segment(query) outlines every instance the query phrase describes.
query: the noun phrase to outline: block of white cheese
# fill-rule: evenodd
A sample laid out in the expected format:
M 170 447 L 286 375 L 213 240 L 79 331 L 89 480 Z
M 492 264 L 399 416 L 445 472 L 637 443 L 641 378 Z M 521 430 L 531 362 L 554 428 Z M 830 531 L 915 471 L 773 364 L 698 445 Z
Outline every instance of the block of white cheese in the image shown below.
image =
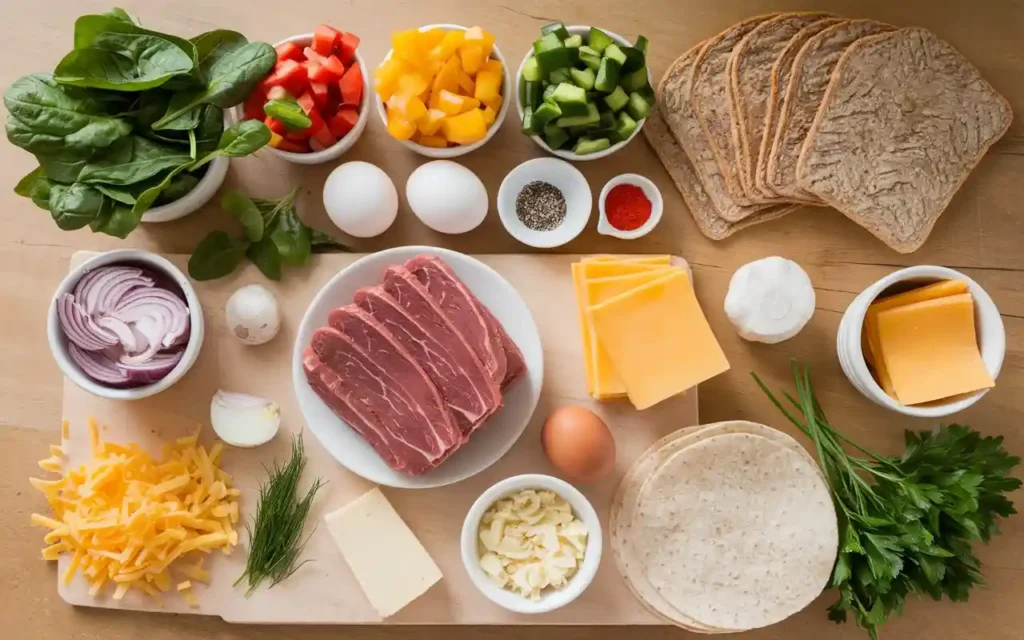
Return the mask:
M 325 516 L 325 522 L 331 535 L 371 604 L 383 619 L 393 615 L 424 593 L 442 578 L 442 573 L 426 550 L 379 489 L 375 488 L 340 509 Z

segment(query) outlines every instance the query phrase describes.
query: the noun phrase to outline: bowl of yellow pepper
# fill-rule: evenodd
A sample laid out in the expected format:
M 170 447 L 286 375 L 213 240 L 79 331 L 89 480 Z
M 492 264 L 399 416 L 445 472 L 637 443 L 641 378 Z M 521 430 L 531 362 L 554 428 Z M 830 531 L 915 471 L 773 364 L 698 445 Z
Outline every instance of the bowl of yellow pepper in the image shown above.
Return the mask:
M 374 74 L 378 112 L 390 135 L 415 152 L 431 158 L 452 158 L 469 153 L 485 144 L 500 127 L 508 111 L 511 88 L 511 78 L 504 58 L 494 43 L 495 37 L 479 27 L 468 27 L 452 24 L 436 24 L 392 33 L 392 48 Z

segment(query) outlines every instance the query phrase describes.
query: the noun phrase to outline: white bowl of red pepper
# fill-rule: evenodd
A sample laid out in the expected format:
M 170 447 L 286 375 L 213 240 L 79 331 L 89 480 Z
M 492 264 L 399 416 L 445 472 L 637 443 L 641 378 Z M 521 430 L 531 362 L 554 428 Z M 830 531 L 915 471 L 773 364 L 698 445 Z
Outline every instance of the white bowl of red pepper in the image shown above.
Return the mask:
M 603 188 L 599 197 L 599 217 L 597 229 L 599 233 L 622 239 L 636 239 L 647 235 L 660 222 L 663 212 L 663 198 L 659 189 L 651 180 L 636 174 L 622 174 L 610 180 Z

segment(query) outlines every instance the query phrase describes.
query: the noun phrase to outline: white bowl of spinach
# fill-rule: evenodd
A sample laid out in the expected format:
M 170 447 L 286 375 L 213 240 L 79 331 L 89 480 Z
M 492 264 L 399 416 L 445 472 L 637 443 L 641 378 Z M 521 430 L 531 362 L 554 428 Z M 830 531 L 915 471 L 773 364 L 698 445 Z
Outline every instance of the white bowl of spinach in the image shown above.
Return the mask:
M 142 220 L 155 222 L 179 218 L 201 207 L 219 187 L 227 168 L 225 159 L 249 155 L 269 142 L 271 132 L 259 121 L 247 121 L 225 128 L 224 110 L 242 102 L 277 60 L 274 48 L 265 42 L 248 42 L 242 34 L 228 30 L 214 30 L 187 39 L 142 28 L 127 12 L 117 8 L 104 14 L 80 16 L 74 26 L 74 49 L 63 58 L 52 73 L 33 74 L 16 80 L 3 95 L 8 114 L 6 125 L 7 139 L 35 156 L 40 165 L 20 181 L 14 190 L 50 212 L 57 226 L 65 230 L 88 228 L 124 239 Z

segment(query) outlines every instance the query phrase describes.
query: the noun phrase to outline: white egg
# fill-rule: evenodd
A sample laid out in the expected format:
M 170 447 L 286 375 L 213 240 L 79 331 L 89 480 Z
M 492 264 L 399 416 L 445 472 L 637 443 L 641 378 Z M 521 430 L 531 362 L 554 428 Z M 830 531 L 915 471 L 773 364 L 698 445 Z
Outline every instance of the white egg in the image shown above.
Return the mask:
M 355 161 L 342 164 L 332 171 L 324 185 L 323 199 L 325 208 L 332 222 L 342 231 L 350 235 L 361 238 L 373 237 L 384 233 L 396 219 L 398 208 L 398 197 L 395 185 L 386 173 L 375 165 L 366 162 Z
M 488 211 L 488 194 L 482 181 L 470 170 L 455 162 L 439 160 L 426 163 L 415 170 L 408 179 L 406 186 L 406 196 L 412 210 L 421 221 L 429 227 L 441 233 L 458 234 L 470 231 L 482 223 Z

